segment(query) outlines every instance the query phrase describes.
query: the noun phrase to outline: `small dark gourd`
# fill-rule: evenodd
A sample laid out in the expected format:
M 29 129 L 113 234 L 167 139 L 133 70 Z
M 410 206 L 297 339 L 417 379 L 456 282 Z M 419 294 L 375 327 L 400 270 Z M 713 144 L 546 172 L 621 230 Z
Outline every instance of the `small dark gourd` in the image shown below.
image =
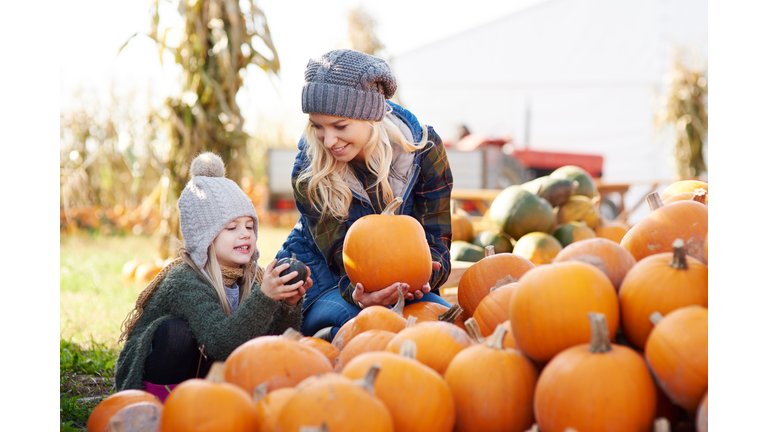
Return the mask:
M 296 283 L 302 281 L 306 282 L 309 275 L 308 268 L 305 264 L 297 259 L 294 253 L 291 258 L 283 258 L 277 261 L 276 267 L 286 263 L 291 265 L 286 269 L 280 273 L 280 276 L 284 276 L 294 271 L 298 271 L 298 275 L 286 283 L 286 285 L 291 285 Z

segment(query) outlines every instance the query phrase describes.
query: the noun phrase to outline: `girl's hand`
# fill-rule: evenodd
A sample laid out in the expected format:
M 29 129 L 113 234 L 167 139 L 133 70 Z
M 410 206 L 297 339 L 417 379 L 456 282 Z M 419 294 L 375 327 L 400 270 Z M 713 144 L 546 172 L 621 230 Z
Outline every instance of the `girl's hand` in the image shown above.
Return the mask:
M 284 276 L 280 276 L 280 273 L 290 267 L 290 264 L 285 263 L 275 268 L 277 261 L 275 258 L 267 267 L 261 285 L 261 291 L 266 295 L 276 301 L 290 299 L 285 301 L 294 306 L 304 293 L 313 284 L 309 278 L 306 285 L 303 280 L 287 286 L 286 283 L 298 275 L 297 271 L 290 272 Z
M 290 306 L 295 306 L 299 301 L 307 290 L 313 286 L 313 282 L 310 276 L 312 271 L 308 268 L 308 277 L 306 282 L 303 286 L 299 287 L 296 294 L 290 297 L 284 298 L 284 302 Z

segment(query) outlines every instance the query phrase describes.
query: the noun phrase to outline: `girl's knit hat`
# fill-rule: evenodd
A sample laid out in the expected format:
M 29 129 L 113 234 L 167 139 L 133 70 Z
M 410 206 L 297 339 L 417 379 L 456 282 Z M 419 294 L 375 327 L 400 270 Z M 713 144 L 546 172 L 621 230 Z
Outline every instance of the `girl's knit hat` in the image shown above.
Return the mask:
M 248 216 L 254 220 L 254 235 L 258 237 L 258 220 L 253 203 L 235 182 L 225 177 L 225 167 L 221 158 L 213 153 L 207 152 L 199 155 L 194 159 L 190 167 L 191 177 L 177 202 L 180 216 L 180 226 L 185 248 L 192 260 L 199 269 L 203 269 L 208 259 L 208 247 L 218 235 L 230 222 L 239 217 Z M 252 261 L 256 262 L 259 257 L 259 251 L 256 247 Z
M 302 91 L 302 112 L 324 114 L 353 119 L 381 121 L 386 113 L 385 101 L 393 96 L 397 88 L 396 80 L 385 60 L 358 51 L 347 49 L 337 49 L 329 52 L 318 58 L 310 59 L 305 72 L 305 82 Z

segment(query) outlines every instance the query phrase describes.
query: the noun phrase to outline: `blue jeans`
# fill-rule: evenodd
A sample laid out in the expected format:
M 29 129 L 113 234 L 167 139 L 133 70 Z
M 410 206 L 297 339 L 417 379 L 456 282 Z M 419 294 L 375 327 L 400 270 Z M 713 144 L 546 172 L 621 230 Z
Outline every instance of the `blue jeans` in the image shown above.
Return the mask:
M 334 337 L 341 326 L 349 320 L 355 317 L 362 309 L 345 301 L 342 297 L 338 289 L 331 289 L 319 297 L 304 313 L 302 328 L 302 335 L 311 336 L 321 329 L 328 327 L 332 327 L 331 336 Z M 449 303 L 438 295 L 432 292 L 425 294 L 421 299 L 404 302 L 406 306 L 410 304 L 427 301 L 441 304 L 447 307 L 452 307 Z

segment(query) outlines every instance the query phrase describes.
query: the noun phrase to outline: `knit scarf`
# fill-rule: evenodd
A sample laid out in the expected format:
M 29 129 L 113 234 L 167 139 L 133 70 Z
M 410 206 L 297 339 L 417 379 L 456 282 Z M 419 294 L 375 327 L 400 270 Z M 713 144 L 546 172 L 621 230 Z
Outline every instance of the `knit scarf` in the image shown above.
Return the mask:
M 237 267 L 231 267 L 225 266 L 220 264 L 223 282 L 225 286 L 230 287 L 240 278 L 244 275 L 244 267 L 241 266 Z
M 117 343 L 119 343 L 126 340 L 132 329 L 138 321 L 150 299 L 169 271 L 175 266 L 184 262 L 183 258 L 179 257 L 164 267 L 159 273 L 139 295 L 134 308 L 128 314 L 121 325 L 122 331 Z M 244 267 L 233 268 L 220 265 L 222 272 L 222 278 L 225 285 L 230 286 L 239 278 L 243 276 L 244 272 Z M 246 266 L 251 274 L 255 274 L 253 279 L 254 283 L 261 284 L 265 271 L 261 266 L 250 264 Z

